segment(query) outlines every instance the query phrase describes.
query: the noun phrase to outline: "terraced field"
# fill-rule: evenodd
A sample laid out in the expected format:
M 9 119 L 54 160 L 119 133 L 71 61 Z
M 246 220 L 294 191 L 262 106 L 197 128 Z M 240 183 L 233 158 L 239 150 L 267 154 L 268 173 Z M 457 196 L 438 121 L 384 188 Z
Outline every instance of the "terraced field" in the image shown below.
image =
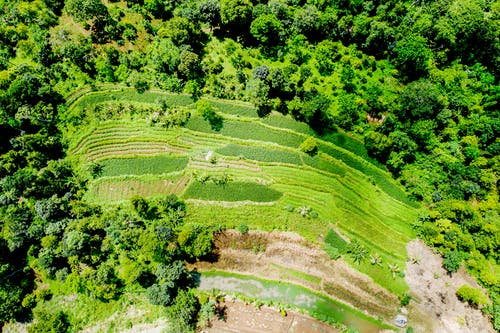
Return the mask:
M 110 90 L 88 92 L 75 97 L 66 114 L 67 123 L 69 154 L 84 170 L 94 169 L 87 197 L 88 201 L 115 203 L 126 201 L 134 195 L 153 196 L 176 192 L 188 202 L 189 215 L 186 220 L 191 223 L 222 223 L 231 228 L 242 224 L 261 229 L 275 229 L 295 231 L 313 242 L 321 242 L 333 228 L 347 239 L 356 239 L 373 255 L 381 255 L 382 265 L 372 265 L 366 261 L 352 264 L 390 291 L 401 294 L 408 288 L 401 277 L 393 277 L 388 268 L 389 263 L 403 268 L 407 256 L 405 246 L 414 236 L 410 224 L 417 216 L 415 204 L 408 200 L 401 187 L 392 180 L 389 174 L 368 157 L 361 142 L 340 133 L 333 133 L 326 137 L 318 137 L 305 125 L 282 115 L 274 114 L 260 120 L 251 106 L 241 102 L 210 100 L 212 105 L 224 119 L 221 131 L 214 131 L 208 122 L 198 115 L 194 104 L 189 96 L 152 91 L 140 94 L 129 88 L 116 87 Z M 186 126 L 167 129 L 149 123 L 148 107 L 154 108 L 161 99 L 171 106 L 181 106 L 191 109 L 191 116 Z M 102 109 L 115 103 L 139 103 L 141 112 L 112 115 L 103 120 Z M 303 153 L 298 146 L 311 135 L 318 143 L 318 153 L 314 156 Z M 100 105 L 100 115 L 94 114 Z

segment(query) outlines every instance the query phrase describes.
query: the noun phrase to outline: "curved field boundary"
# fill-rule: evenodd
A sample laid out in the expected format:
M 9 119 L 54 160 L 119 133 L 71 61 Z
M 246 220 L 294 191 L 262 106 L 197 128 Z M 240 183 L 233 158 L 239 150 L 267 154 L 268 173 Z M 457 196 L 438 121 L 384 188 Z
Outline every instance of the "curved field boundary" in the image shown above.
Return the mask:
M 179 171 L 184 170 L 187 165 L 188 161 L 187 157 L 174 157 L 166 155 L 155 155 L 157 156 L 138 158 L 126 158 L 122 157 L 118 158 L 107 159 L 101 162 L 102 172 L 100 176 L 103 177 L 108 177 L 124 175 L 160 174 L 169 173 L 175 171 Z
M 396 199 L 414 207 L 419 207 L 416 203 L 410 200 L 400 186 L 389 180 L 391 175 L 381 170 L 362 152 L 359 144 L 353 145 L 354 139 L 345 136 L 341 139 L 337 137 L 324 140 L 318 139 L 320 143 L 320 150 L 371 177 L 376 184 L 384 191 Z M 236 121 L 232 119 L 225 119 L 221 134 L 241 139 L 248 139 L 260 141 L 270 141 L 285 146 L 297 148 L 305 137 L 304 131 L 293 129 L 290 120 L 281 122 L 283 127 L 272 126 L 273 121 L 258 121 L 257 125 L 266 127 L 272 132 L 264 131 L 257 126 L 248 124 L 256 121 Z M 111 90 L 91 92 L 78 98 L 70 107 L 83 109 L 89 105 L 110 100 L 130 100 L 149 103 L 155 103 L 163 97 L 167 98 L 167 104 L 178 105 L 185 105 L 192 104 L 191 98 L 187 95 L 170 93 L 158 91 L 148 91 L 141 94 L 134 89 L 117 86 L 117 90 Z M 240 102 L 225 102 L 220 100 L 208 99 L 224 112 L 233 115 L 253 116 L 251 105 Z M 186 126 L 192 130 L 210 133 L 215 133 L 206 122 L 199 117 L 193 116 Z M 346 150 L 327 141 L 331 141 L 342 145 L 343 140 L 347 142 L 346 148 L 350 147 L 352 151 Z M 245 112 L 230 112 L 232 109 L 245 108 Z M 275 121 L 274 125 L 280 124 Z
M 361 332 L 378 332 L 382 328 L 392 328 L 344 304 L 302 286 L 286 282 L 267 280 L 245 275 L 218 271 L 206 271 L 201 273 L 198 289 L 209 291 L 216 290 L 239 294 L 255 299 L 280 303 L 290 307 L 296 307 L 304 310 L 313 316 L 320 319 L 344 324 Z
M 193 181 L 186 190 L 183 196 L 186 198 L 199 199 L 215 201 L 244 201 L 267 202 L 272 202 L 278 200 L 282 195 L 282 193 L 267 186 L 255 183 L 243 182 L 229 182 L 223 185 L 218 185 L 212 182 L 208 182 L 202 183 L 198 181 Z
M 189 182 L 189 178 L 180 176 L 171 176 L 170 179 L 145 179 L 141 177 L 128 177 L 102 178 L 98 181 L 94 182 L 86 194 L 86 199 L 91 202 L 118 202 L 127 200 L 136 195 L 147 197 L 156 196 L 154 195 L 175 194 L 180 195 L 184 190 Z

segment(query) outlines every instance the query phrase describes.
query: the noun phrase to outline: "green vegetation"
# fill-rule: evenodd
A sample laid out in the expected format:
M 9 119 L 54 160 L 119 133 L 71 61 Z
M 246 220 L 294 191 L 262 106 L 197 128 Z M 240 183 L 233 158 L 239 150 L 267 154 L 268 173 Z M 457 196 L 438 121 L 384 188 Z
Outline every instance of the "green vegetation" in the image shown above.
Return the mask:
M 452 274 L 463 265 L 489 295 L 461 288 L 459 297 L 485 310 L 496 330 L 500 329 L 499 149 L 500 125 L 498 117 L 500 51 L 497 1 L 460 0 L 364 2 L 323 2 L 224 0 L 191 0 L 178 3 L 157 1 L 47 0 L 0 2 L 0 253 L 0 323 L 36 318 L 29 331 L 77 331 L 95 325 L 90 307 L 110 316 L 104 309 L 141 295 L 165 310 L 167 318 L 179 317 L 173 330 L 193 331 L 200 305 L 190 289 L 191 279 L 182 262 L 206 256 L 212 247 L 212 232 L 244 223 L 250 228 L 295 231 L 314 243 L 325 237 L 324 247 L 333 259 L 339 256 L 400 297 L 408 290 L 403 278 L 407 242 L 417 235 L 444 256 L 443 266 Z M 68 294 L 93 305 L 69 304 Z M 71 308 L 87 309 L 80 318 Z M 56 302 L 72 305 L 65 308 L 55 306 Z
M 188 160 L 184 157 L 179 157 L 163 156 L 159 156 L 136 158 L 118 158 L 106 159 L 99 163 L 102 170 L 99 175 L 103 177 L 108 177 L 124 175 L 158 174 L 168 173 L 174 171 L 178 171 L 182 170 L 186 167 Z
M 468 303 L 473 306 L 481 308 L 489 303 L 487 298 L 486 297 L 479 288 L 474 288 L 467 285 L 462 285 L 457 291 L 456 293 L 458 298 L 463 301 Z
M 197 199 L 221 201 L 243 201 L 247 200 L 257 202 L 270 202 L 278 200 L 281 196 L 283 194 L 266 186 L 253 183 L 233 182 L 228 182 L 224 184 L 216 184 L 212 182 L 203 182 L 196 181 L 191 183 L 184 193 L 184 197 Z
M 264 162 L 271 162 L 288 163 L 292 164 L 301 165 L 302 163 L 300 154 L 291 151 L 274 149 L 254 146 L 249 146 L 230 144 L 226 146 L 217 150 L 218 153 L 223 155 L 230 156 L 242 157 L 247 159 Z
M 304 310 L 315 317 L 328 322 L 338 323 L 342 323 L 350 327 L 363 330 L 373 330 L 379 328 L 390 328 L 390 326 L 382 324 L 378 321 L 327 297 L 316 293 L 304 287 L 289 283 L 260 279 L 255 277 L 225 272 L 213 271 L 201 272 L 200 287 L 205 290 L 219 289 L 224 292 L 230 292 L 243 295 L 251 298 L 285 305 L 291 307 L 296 307 Z

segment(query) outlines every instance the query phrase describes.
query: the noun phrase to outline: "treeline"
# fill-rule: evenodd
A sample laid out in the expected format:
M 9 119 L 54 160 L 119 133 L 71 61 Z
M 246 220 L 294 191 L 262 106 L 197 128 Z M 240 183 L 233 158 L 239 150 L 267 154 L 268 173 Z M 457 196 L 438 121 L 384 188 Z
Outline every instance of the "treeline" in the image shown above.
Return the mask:
M 195 99 L 204 94 L 227 99 L 252 101 L 262 117 L 275 110 L 310 124 L 321 136 L 341 128 L 364 140 L 368 152 L 382 162 L 401 181 L 415 200 L 422 200 L 427 207 L 415 225 L 421 237 L 444 255 L 446 268 L 454 273 L 462 262 L 489 291 L 494 304 L 484 309 L 494 318 L 495 329 L 500 329 L 499 262 L 500 244 L 498 190 L 500 121 L 498 115 L 500 53 L 499 2 L 470 0 L 406 1 L 281 1 L 219 0 L 161 1 L 42 0 L 28 1 L 14 0 L 0 3 L 0 184 L 1 267 L 0 322 L 28 315 L 32 305 L 35 273 L 50 279 L 81 279 L 83 273 L 98 277 L 99 282 L 80 289 L 103 299 L 117 297 L 128 282 L 119 271 L 131 264 L 120 260 L 141 250 L 146 254 L 131 271 L 145 273 L 136 278 L 152 295 L 172 292 L 167 276 L 185 276 L 178 260 L 197 257 L 209 247 L 189 247 L 191 234 L 210 239 L 200 229 L 184 230 L 180 219 L 173 224 L 171 206 L 178 215 L 183 204 L 170 197 L 157 202 L 139 200 L 112 213 L 100 207 L 89 207 L 80 201 L 85 189 L 84 176 L 76 174 L 64 159 L 64 144 L 60 134 L 66 107 L 64 97 L 79 87 L 101 83 L 122 83 L 143 91 L 152 88 L 192 94 Z M 142 249 L 148 237 L 166 237 L 155 226 L 168 233 L 171 247 Z M 135 231 L 139 238 L 115 245 L 111 239 Z

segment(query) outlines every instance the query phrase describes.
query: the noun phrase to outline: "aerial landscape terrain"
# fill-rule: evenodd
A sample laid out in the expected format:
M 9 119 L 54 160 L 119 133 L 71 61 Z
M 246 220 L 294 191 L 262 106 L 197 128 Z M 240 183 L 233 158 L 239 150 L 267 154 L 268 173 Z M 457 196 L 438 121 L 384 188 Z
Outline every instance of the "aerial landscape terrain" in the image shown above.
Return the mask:
M 0 0 L 0 329 L 4 332 L 155 332 L 253 333 L 394 332 L 479 333 L 500 332 L 500 81 L 500 0 L 383 1 L 261 0 Z

